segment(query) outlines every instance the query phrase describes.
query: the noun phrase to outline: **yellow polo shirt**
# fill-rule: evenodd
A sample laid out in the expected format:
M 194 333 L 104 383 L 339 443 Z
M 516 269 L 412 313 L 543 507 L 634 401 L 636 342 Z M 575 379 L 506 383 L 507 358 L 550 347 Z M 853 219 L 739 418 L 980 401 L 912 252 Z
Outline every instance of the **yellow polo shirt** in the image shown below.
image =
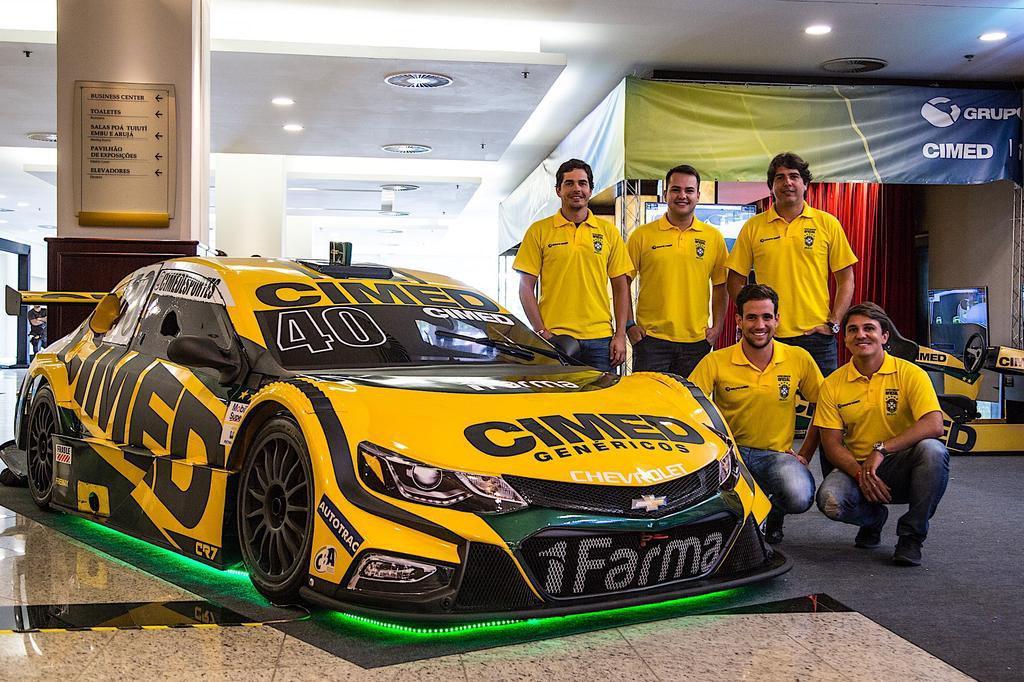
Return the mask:
M 813 423 L 822 428 L 844 430 L 844 443 L 857 460 L 864 460 L 871 452 L 874 444 L 900 434 L 926 414 L 940 409 L 936 394 L 926 372 L 910 362 L 886 354 L 881 368 L 869 379 L 863 376 L 851 361 L 831 374 L 822 386 Z
M 799 336 L 808 330 L 825 323 L 831 310 L 828 284 L 829 274 L 854 264 L 858 261 L 838 220 L 830 214 L 811 207 L 805 203 L 802 213 L 787 224 L 772 207 L 748 220 L 742 228 L 726 263 L 727 268 L 745 276 L 753 269 L 758 282 L 772 287 L 778 293 L 780 320 L 776 336 L 781 338 Z
M 567 334 L 579 339 L 592 339 L 612 336 L 613 330 L 608 283 L 610 278 L 629 274 L 633 268 L 626 251 L 625 245 L 617 228 L 589 212 L 586 220 L 578 227 L 559 213 L 536 222 L 527 230 L 513 265 L 514 270 L 540 277 L 539 308 L 546 328 L 554 334 Z
M 819 389 L 823 380 L 821 372 L 808 352 L 801 348 L 774 341 L 772 360 L 762 372 L 743 353 L 741 342 L 730 347 L 712 352 L 701 360 L 688 379 L 697 386 L 719 407 L 738 444 L 747 447 L 784 452 L 793 446 L 796 411 L 796 394 L 797 388 L 809 403 L 816 403 L 819 398 Z
M 691 343 L 705 339 L 709 321 L 711 286 L 726 282 L 725 260 L 728 254 L 724 238 L 718 230 L 694 217 L 691 226 L 684 230 L 671 224 L 665 215 L 658 220 L 638 227 L 629 237 L 627 249 L 635 270 L 632 276 L 640 276 L 635 320 L 647 333 L 662 340 Z

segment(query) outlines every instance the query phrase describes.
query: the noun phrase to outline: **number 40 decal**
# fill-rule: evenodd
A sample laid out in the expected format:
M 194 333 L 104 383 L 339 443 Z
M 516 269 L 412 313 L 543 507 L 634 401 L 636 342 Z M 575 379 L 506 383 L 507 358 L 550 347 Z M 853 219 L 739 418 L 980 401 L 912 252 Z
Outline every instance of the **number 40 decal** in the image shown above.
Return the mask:
M 386 342 L 386 336 L 374 320 L 363 309 L 342 306 L 327 308 L 320 311 L 300 310 L 284 311 L 278 317 L 277 342 L 280 350 L 287 351 L 305 348 L 311 353 L 319 353 L 331 350 L 335 342 L 352 347 L 371 347 L 380 345 Z

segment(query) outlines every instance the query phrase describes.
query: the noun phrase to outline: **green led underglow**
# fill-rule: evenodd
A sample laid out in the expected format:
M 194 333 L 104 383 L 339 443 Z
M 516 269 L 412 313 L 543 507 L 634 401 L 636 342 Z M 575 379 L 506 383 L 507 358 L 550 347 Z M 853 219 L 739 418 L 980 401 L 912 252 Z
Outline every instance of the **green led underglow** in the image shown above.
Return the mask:
M 88 536 L 92 535 L 119 546 L 136 555 L 148 556 L 159 563 L 163 569 L 201 579 L 204 584 L 221 584 L 251 601 L 266 605 L 266 599 L 257 592 L 245 570 L 237 568 L 238 564 L 226 569 L 219 569 L 170 550 L 137 538 L 105 525 L 76 516 L 66 515 L 62 520 L 88 541 Z M 122 561 L 116 560 L 123 565 L 129 565 Z
M 434 626 L 391 622 L 338 611 L 322 614 L 322 619 L 337 624 L 351 625 L 375 633 L 383 633 L 415 636 L 433 637 L 471 633 L 498 632 L 509 633 L 529 630 L 533 635 L 545 630 L 585 628 L 606 620 L 650 620 L 687 614 L 679 610 L 684 607 L 688 610 L 703 609 L 728 600 L 742 592 L 744 588 L 734 588 L 695 596 L 679 598 L 656 603 L 601 610 L 573 615 L 541 617 L 522 620 L 508 619 Z

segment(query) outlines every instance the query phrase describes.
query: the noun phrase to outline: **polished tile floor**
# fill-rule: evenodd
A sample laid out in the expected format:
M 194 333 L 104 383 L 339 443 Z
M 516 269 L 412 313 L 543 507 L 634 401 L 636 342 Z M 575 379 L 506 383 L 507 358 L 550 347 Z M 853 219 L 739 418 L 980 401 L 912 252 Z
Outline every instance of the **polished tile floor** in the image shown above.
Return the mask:
M 0 679 L 97 680 L 134 678 L 148 680 L 378 680 L 565 680 L 880 680 L 968 680 L 962 673 L 856 612 L 709 615 L 689 616 L 376 668 L 365 669 L 266 625 L 178 629 L 75 631 L 0 634 Z M 0 506 L 0 608 L 42 605 L 98 604 L 197 600 L 198 596 L 104 554 L 15 512 Z M 8 434 L 20 372 L 2 370 L 0 374 L 0 434 Z

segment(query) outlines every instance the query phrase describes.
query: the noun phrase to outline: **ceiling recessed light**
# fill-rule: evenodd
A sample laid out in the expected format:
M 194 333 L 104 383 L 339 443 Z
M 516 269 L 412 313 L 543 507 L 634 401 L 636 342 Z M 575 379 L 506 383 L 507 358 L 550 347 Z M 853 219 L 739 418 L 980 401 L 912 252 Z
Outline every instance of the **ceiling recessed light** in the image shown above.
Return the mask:
M 15 206 L 23 208 L 28 206 L 31 205 L 27 202 L 17 202 Z
M 272 104 L 279 106 L 290 106 L 294 104 L 294 100 L 290 97 L 278 96 L 280 97 L 275 97 L 271 100 Z
M 387 152 L 399 154 L 423 154 L 431 152 L 432 148 L 426 145 L 416 144 L 402 143 L 400 144 L 390 144 L 382 146 L 381 149 Z
M 300 132 L 305 128 L 300 124 L 294 123 L 290 123 L 282 126 L 283 130 L 290 132 Z
M 422 72 L 415 72 L 411 73 L 399 73 L 390 75 L 385 78 L 385 83 L 397 87 L 413 89 L 429 89 L 446 87 L 450 85 L 455 81 L 451 77 L 441 74 Z
M 410 215 L 410 212 L 400 211 L 378 211 L 379 215 L 391 217 L 402 217 Z
M 7 224 L 8 222 L 8 221 L 4 219 L 0 219 L 0 224 Z
M 1001 31 L 995 31 L 991 32 L 986 32 L 979 36 L 979 39 L 986 42 L 993 42 L 1002 40 L 1006 38 L 1007 34 Z
M 56 226 L 55 225 L 45 224 L 40 224 L 36 226 L 40 229 L 47 230 L 56 230 Z
M 402 234 L 404 230 L 394 229 L 381 229 L 377 231 L 382 234 Z
M 8 198 L 7 197 L 7 196 L 3 194 L 0 194 L 0 200 Z
M 420 189 L 419 185 L 409 184 L 385 184 L 380 186 L 380 190 L 388 190 L 396 192 L 413 191 Z
M 53 132 L 31 132 L 26 135 L 29 140 L 51 143 L 57 143 L 57 133 Z
M 314 187 L 287 187 L 288 191 L 295 191 L 308 192 L 319 191 L 319 189 Z
M 816 24 L 805 27 L 805 33 L 809 35 L 815 35 L 813 36 L 824 35 L 830 33 L 832 29 L 829 25 L 821 24 Z

